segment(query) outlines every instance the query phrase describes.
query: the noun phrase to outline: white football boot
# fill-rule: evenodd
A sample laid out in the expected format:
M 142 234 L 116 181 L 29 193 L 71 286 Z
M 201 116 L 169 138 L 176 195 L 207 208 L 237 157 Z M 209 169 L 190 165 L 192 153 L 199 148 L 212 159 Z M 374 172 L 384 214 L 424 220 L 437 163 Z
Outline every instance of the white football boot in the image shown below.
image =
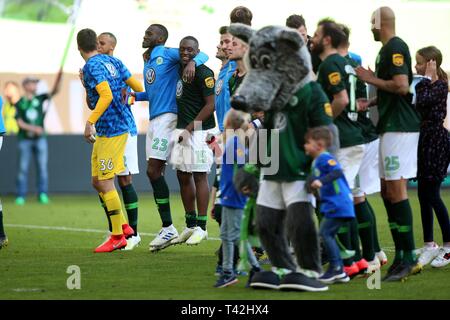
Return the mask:
M 428 264 L 432 261 L 440 254 L 440 250 L 439 246 L 435 243 L 434 244 L 432 247 L 424 247 L 424 248 L 418 259 L 418 262 L 423 266 L 427 265 Z
M 173 225 L 173 224 L 168 227 L 163 227 L 153 241 L 150 242 L 149 246 L 149 250 L 152 252 L 156 251 L 161 250 L 171 245 L 171 240 L 175 239 L 178 235 L 178 231 L 176 229 Z
M 450 248 L 448 247 L 443 247 L 439 249 L 439 253 L 435 259 L 431 262 L 431 266 L 434 267 L 438 268 L 443 267 L 449 264 L 450 262 Z
M 187 245 L 195 245 L 199 244 L 202 240 L 207 239 L 208 235 L 207 231 L 202 229 L 201 228 L 197 226 L 192 234 L 186 242 Z
M 171 245 L 181 244 L 187 241 L 195 231 L 195 227 L 189 228 L 190 227 L 186 227 L 178 237 L 172 240 L 171 241 Z
M 127 239 L 127 246 L 122 250 L 132 250 L 139 245 L 141 241 L 141 238 L 138 232 L 135 236 L 132 236 Z

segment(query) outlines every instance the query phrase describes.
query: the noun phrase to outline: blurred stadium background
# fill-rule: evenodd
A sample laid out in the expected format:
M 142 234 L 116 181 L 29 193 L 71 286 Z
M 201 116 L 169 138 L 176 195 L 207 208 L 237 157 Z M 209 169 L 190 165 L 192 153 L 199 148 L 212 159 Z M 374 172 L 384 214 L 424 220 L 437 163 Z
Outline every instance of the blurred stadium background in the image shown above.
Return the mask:
M 100 32 L 108 31 L 114 33 L 118 39 L 115 55 L 121 59 L 135 75 L 142 79 L 142 39 L 145 29 L 152 23 L 163 23 L 169 30 L 168 46 L 177 47 L 179 39 L 187 35 L 193 35 L 199 39 L 201 49 L 209 55 L 208 66 L 218 73 L 220 65 L 215 56 L 219 27 L 229 23 L 229 13 L 236 5 L 244 5 L 250 8 L 254 14 L 253 25 L 258 28 L 271 24 L 284 24 L 286 17 L 294 13 L 301 14 L 305 17 L 309 33 L 313 35 L 317 21 L 324 17 L 331 17 L 350 26 L 352 30 L 351 50 L 363 56 L 363 65 L 373 67 L 380 43 L 374 42 L 370 29 L 370 18 L 372 11 L 381 5 L 389 5 L 395 10 L 397 17 L 397 32 L 409 45 L 412 56 L 420 48 L 432 44 L 440 48 L 444 56 L 443 68 L 450 72 L 450 44 L 447 33 L 450 28 L 450 0 L 348 0 L 344 1 L 322 0 L 279 0 L 275 2 L 254 0 L 241 1 L 233 0 L 193 0 L 189 1 L 169 0 L 83 0 L 79 8 L 75 31 L 88 27 Z M 41 79 L 37 92 L 43 92 L 51 88 L 60 64 L 71 29 L 70 18 L 78 1 L 74 0 L 0 0 L 0 42 L 2 46 L 0 64 L 0 94 L 4 95 L 5 83 L 10 80 L 20 84 L 24 76 L 33 75 Z M 78 52 L 74 38 L 69 46 L 61 92 L 49 104 L 45 123 L 49 138 L 49 154 L 50 192 L 82 192 L 91 190 L 89 182 L 89 155 L 91 149 L 80 136 L 89 112 L 85 104 L 84 91 L 78 78 L 78 70 L 85 64 Z M 14 192 L 17 156 L 16 138 L 12 135 L 6 138 L 0 156 L 0 194 L 9 194 Z M 133 109 L 139 132 L 145 134 L 148 124 L 148 104 L 137 103 Z M 144 171 L 144 136 L 140 136 L 139 147 L 142 174 L 135 178 L 138 191 L 149 190 Z M 173 172 L 168 172 L 171 189 L 177 190 L 178 184 L 173 178 Z M 35 184 L 32 171 L 29 183 L 32 192 Z M 450 129 L 450 120 L 446 124 Z

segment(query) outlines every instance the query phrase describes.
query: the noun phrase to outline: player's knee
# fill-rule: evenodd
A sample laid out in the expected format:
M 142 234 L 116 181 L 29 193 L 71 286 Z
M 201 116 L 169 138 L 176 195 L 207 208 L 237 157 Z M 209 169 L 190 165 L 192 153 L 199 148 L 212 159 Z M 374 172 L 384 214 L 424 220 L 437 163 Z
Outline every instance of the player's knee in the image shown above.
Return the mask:
M 131 175 L 127 175 L 125 176 L 118 176 L 118 183 L 120 187 L 124 187 L 131 184 L 132 182 L 132 180 Z
M 93 177 L 91 181 L 91 183 L 94 189 L 98 191 L 99 191 L 100 185 L 98 179 L 95 177 Z
M 148 178 L 152 181 L 154 181 L 161 177 L 161 170 L 160 172 L 159 168 L 155 168 L 152 166 L 148 166 L 146 173 L 147 173 Z

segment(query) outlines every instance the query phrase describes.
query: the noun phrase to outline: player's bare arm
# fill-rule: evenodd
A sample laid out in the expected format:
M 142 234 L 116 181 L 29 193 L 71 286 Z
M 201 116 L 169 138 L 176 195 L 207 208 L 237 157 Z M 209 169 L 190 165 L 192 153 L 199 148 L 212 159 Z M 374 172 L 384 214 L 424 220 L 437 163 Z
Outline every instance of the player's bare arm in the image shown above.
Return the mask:
M 333 95 L 333 100 L 331 104 L 332 109 L 333 117 L 334 118 L 338 117 L 349 103 L 349 98 L 346 90 L 342 90 L 336 94 Z

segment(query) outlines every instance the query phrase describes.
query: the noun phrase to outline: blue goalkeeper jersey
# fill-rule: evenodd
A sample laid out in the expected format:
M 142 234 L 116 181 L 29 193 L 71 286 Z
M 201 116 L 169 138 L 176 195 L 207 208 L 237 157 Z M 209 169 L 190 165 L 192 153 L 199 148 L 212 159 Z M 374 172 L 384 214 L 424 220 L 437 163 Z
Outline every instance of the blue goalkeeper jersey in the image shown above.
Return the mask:
M 134 120 L 131 109 L 122 103 L 121 91 L 124 86 L 124 82 L 131 77 L 130 73 L 120 60 L 111 56 L 103 54 L 98 54 L 88 59 L 83 69 L 83 78 L 90 105 L 95 106 L 99 98 L 99 94 L 96 90 L 96 86 L 102 82 L 107 81 L 112 92 L 113 98 L 111 103 L 96 123 L 95 127 L 98 136 L 102 136 L 111 137 L 120 135 L 133 130 Z
M 2 113 L 3 101 L 1 96 L 0 98 L 0 135 L 3 135 L 6 131 L 4 125 Z
M 235 71 L 236 69 L 236 61 L 229 61 L 221 68 L 215 87 L 215 109 L 218 123 L 220 131 L 223 132 L 224 128 L 223 125 L 223 121 L 226 114 L 230 108 L 230 98 L 229 80 Z
M 180 60 L 179 49 L 173 48 L 168 48 L 160 45 L 153 48 L 150 58 L 144 65 L 144 76 L 145 92 L 140 93 L 136 93 L 136 101 L 149 101 L 149 116 L 150 120 L 164 113 L 172 113 L 177 114 L 176 91 L 176 87 L 179 77 Z M 203 64 L 208 60 L 208 56 L 201 52 L 194 58 L 197 66 Z

